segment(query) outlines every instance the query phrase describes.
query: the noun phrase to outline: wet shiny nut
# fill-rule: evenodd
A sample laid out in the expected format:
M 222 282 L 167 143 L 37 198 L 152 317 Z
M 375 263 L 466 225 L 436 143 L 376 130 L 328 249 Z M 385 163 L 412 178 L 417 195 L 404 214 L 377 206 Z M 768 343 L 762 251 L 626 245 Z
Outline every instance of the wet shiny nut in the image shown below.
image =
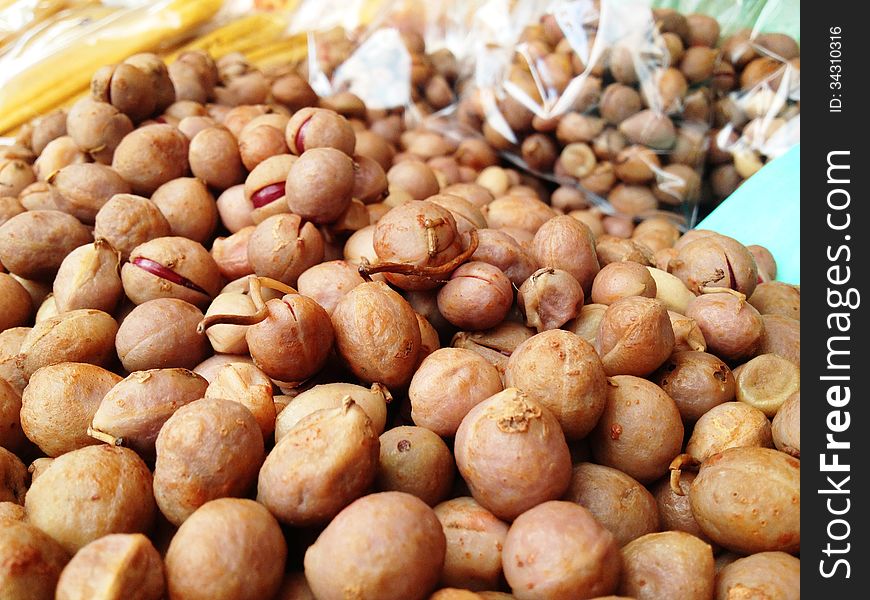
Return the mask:
M 607 389 L 607 402 L 603 413 L 591 437 L 592 452 L 597 463 L 619 469 L 642 483 L 648 483 L 665 474 L 672 459 L 679 454 L 683 440 L 684 429 L 676 404 L 661 388 L 646 380 L 632 376 L 617 376 L 609 379 Z
M 650 600 L 667 597 L 691 600 L 702 600 L 712 597 L 715 577 L 713 551 L 709 544 L 688 533 L 671 531 L 659 533 L 651 533 L 631 542 L 622 549 L 623 574 L 619 589 L 620 593 L 630 595 L 640 600 Z
M 96 445 L 69 452 L 55 459 L 33 484 L 27 494 L 25 505 L 29 521 L 56 539 L 68 552 L 73 553 L 89 543 L 110 533 L 142 533 L 149 529 L 153 521 L 155 511 L 151 474 L 142 459 L 129 449 L 104 445 Z M 70 519 L 70 515 L 76 515 L 76 519 Z
M 172 180 L 160 186 L 151 196 L 151 201 L 162 213 L 170 225 L 170 235 L 182 237 L 204 244 L 210 240 L 217 224 L 218 214 L 215 201 L 202 179 L 185 177 Z
M 442 525 L 447 542 L 444 566 L 441 578 L 441 584 L 475 590 L 481 590 L 498 588 L 502 573 L 501 558 L 504 541 L 508 531 L 508 524 L 499 519 L 472 498 L 466 496 L 452 499 L 441 503 L 434 508 L 435 513 Z
M 94 541 L 80 550 L 61 572 L 55 596 L 58 600 L 106 599 L 124 597 L 133 597 L 143 600 L 160 600 L 165 592 L 164 568 L 161 556 L 146 535 L 137 534 L 111 534 Z
M 206 338 L 197 334 L 196 327 L 203 317 L 203 313 L 196 307 L 185 301 L 173 298 L 159 298 L 139 304 L 122 321 L 115 339 L 115 348 L 123 366 L 128 372 L 141 371 L 157 368 L 193 368 L 206 357 L 208 345 Z
M 318 108 L 306 107 L 297 111 L 288 122 L 285 130 L 286 142 L 291 152 L 299 156 L 308 150 L 318 148 L 334 148 L 349 156 L 353 155 L 356 141 L 353 129 L 347 119 L 332 110 Z
M 286 213 L 274 215 L 261 222 L 252 233 L 248 245 L 248 261 L 257 275 L 278 280 L 288 285 L 296 285 L 298 277 L 309 268 L 321 262 L 324 257 L 324 245 L 322 235 L 312 223 L 303 221 L 299 215 Z
M 219 190 L 224 190 L 232 186 L 244 182 L 245 169 L 242 163 L 236 138 L 226 129 L 222 127 L 213 127 L 201 131 L 189 142 L 188 158 L 191 170 L 194 176 L 209 186 Z
M 188 151 L 189 143 L 186 137 L 173 126 L 166 124 L 154 124 L 141 127 L 126 135 L 116 149 L 112 162 L 112 167 L 131 187 L 135 194 L 150 195 L 162 184 L 185 175 L 188 168 Z
M 41 279 L 53 277 L 66 255 L 79 246 L 89 243 L 93 239 L 87 228 L 71 215 L 59 211 L 49 210 L 36 210 L 22 213 L 13 217 L 0 226 L 0 261 L 10 273 L 29 279 Z
M 501 391 L 503 387 L 498 371 L 485 359 L 477 353 L 463 348 L 442 348 L 434 352 L 423 361 L 413 376 L 408 391 L 414 423 L 445 437 L 452 437 L 467 412 L 480 402 Z
M 202 505 L 217 498 L 243 496 L 252 488 L 265 457 L 262 434 L 253 415 L 241 404 L 229 400 L 203 398 L 177 409 L 166 421 L 156 439 L 156 464 L 154 472 L 154 496 L 161 511 L 174 525 L 181 525 Z
M 734 399 L 736 391 L 734 376 L 726 364 L 714 355 L 697 351 L 681 351 L 673 354 L 661 367 L 653 379 L 676 403 L 684 420 L 691 421 L 697 420 L 714 407 Z
M 353 160 L 341 151 L 333 148 L 315 148 L 305 152 L 290 166 L 285 191 L 287 204 L 292 212 L 315 223 L 328 223 L 336 221 L 347 208 L 350 202 L 354 188 L 354 175 L 355 169 Z
M 121 194 L 112 197 L 99 211 L 95 218 L 94 236 L 108 241 L 114 249 L 121 253 L 122 260 L 126 260 L 137 246 L 153 239 L 169 236 L 171 229 L 170 224 L 157 206 L 147 198 L 130 194 Z
M 740 402 L 726 402 L 712 408 L 698 419 L 686 447 L 686 451 L 698 464 L 716 454 L 735 447 L 773 447 L 770 423 L 760 410 Z
M 114 342 L 118 327 L 116 321 L 108 314 L 97 310 L 79 309 L 57 315 L 38 322 L 22 341 L 16 361 L 24 377 L 28 380 L 39 368 L 64 362 L 82 362 L 106 367 L 114 358 Z
M 549 410 L 516 388 L 509 388 L 476 405 L 463 419 L 456 433 L 454 449 L 458 469 L 478 502 L 501 518 L 511 520 L 530 508 L 542 502 L 558 498 L 566 491 L 571 475 L 570 453 L 558 422 Z M 510 454 L 505 454 L 505 448 L 511 448 Z
M 726 548 L 742 553 L 770 551 L 797 552 L 800 547 L 800 461 L 779 451 L 765 448 L 747 447 L 730 449 L 705 461 L 692 485 L 689 497 L 693 513 L 702 529 L 712 540 Z
M 454 271 L 449 280 L 438 293 L 438 310 L 446 319 L 459 328 L 474 330 L 488 329 L 503 321 L 513 303 L 513 291 L 510 280 L 498 268 L 486 263 L 474 261 L 465 264 Z
M 542 598 L 592 597 L 615 592 L 620 576 L 620 560 L 618 547 L 612 534 L 599 524 L 588 510 L 574 503 L 561 501 L 543 502 L 519 516 L 512 524 L 505 541 L 502 561 L 506 578 L 516 598 L 523 600 Z
M 122 378 L 96 365 L 66 362 L 40 368 L 31 378 L 21 397 L 21 427 L 29 440 L 38 445 L 43 452 L 50 457 L 56 457 L 66 453 L 98 442 L 87 434 L 88 427 L 103 398 Z
M 517 293 L 517 305 L 524 315 L 526 325 L 534 328 L 539 332 L 558 328 L 578 316 L 584 301 L 583 289 L 574 277 L 566 271 L 548 267 L 535 271 L 520 287 Z
M 165 556 L 165 565 L 168 594 L 170 598 L 183 598 L 191 600 L 231 600 L 239 598 L 271 598 L 279 590 L 283 576 L 287 554 L 287 546 L 278 523 L 262 505 L 248 499 L 222 498 L 205 503 L 182 524 L 172 539 Z
M 112 312 L 123 295 L 123 289 L 120 277 L 120 253 L 113 249 L 109 243 L 103 239 L 98 239 L 95 243 L 80 247 L 72 251 L 62 262 L 54 281 L 53 288 L 54 299 L 59 312 L 66 312 L 72 310 L 86 308 Z
M 200 398 L 205 394 L 207 386 L 205 379 L 186 369 L 177 368 L 136 371 L 115 385 L 104 394 L 89 424 L 91 435 L 104 441 L 123 444 L 148 459 L 153 459 L 155 441 L 162 426 L 177 409 Z
M 171 236 L 153 239 L 134 248 L 130 255 L 130 261 L 122 266 L 121 277 L 127 297 L 136 304 L 159 298 L 176 298 L 203 307 L 218 293 L 221 285 L 221 275 L 214 260 L 201 244 L 185 238 Z
M 380 436 L 380 455 L 375 484 L 377 490 L 384 491 L 399 491 L 414 495 L 433 507 L 448 496 L 453 482 L 455 468 L 452 454 L 442 439 L 435 433 L 423 427 L 401 426 L 389 430 Z
M 646 376 L 656 370 L 670 355 L 674 347 L 674 331 L 663 303 L 657 300 L 635 296 L 621 299 L 609 306 L 602 319 L 596 339 L 596 349 L 601 357 L 604 368 L 608 375 L 627 375 Z
M 659 530 L 659 516 L 656 501 L 647 489 L 635 480 L 621 471 L 605 466 L 587 462 L 582 462 L 574 466 L 571 482 L 564 499 L 578 504 L 589 510 L 598 522 L 613 534 L 617 545 L 621 547 L 642 536 Z

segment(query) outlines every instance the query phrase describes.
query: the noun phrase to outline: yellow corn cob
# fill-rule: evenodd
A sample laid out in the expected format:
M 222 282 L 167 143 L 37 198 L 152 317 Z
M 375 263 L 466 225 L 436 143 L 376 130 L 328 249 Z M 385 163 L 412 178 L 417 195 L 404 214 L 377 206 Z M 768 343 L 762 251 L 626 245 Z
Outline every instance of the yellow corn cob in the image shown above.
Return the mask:
M 157 11 L 154 6 L 133 10 L 95 30 L 89 37 L 89 44 L 83 44 L 77 39 L 71 42 L 66 52 L 58 51 L 4 82 L 0 89 L 0 134 L 9 131 L 24 122 L 60 104 L 88 87 L 92 73 L 102 65 L 118 62 L 135 53 L 153 50 L 169 39 L 189 31 L 211 18 L 221 8 L 222 0 L 173 0 Z
M 305 35 L 301 34 L 263 46 L 246 53 L 246 57 L 251 64 L 259 69 L 283 64 L 287 64 L 300 61 L 304 58 L 307 52 L 307 39 Z
M 282 16 L 274 14 L 266 14 L 258 13 L 235 20 L 200 37 L 186 44 L 165 56 L 166 62 L 172 62 L 182 53 L 187 51 L 200 50 L 208 52 L 213 58 L 218 58 L 232 52 L 244 52 L 278 39 L 286 28 L 286 21 Z

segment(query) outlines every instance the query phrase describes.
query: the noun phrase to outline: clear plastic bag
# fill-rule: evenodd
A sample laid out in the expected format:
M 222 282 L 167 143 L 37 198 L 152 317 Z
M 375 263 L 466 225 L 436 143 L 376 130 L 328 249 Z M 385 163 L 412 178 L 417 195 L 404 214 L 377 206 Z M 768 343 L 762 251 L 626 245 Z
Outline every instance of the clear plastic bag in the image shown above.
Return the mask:
M 799 52 L 791 38 L 767 35 L 783 17 L 799 10 L 792 2 L 675 2 L 681 13 L 708 12 L 719 22 L 692 16 L 692 26 L 669 6 L 656 8 L 644 0 L 584 0 L 526 1 L 490 0 L 478 11 L 470 37 L 473 41 L 474 85 L 464 93 L 457 114 L 462 123 L 478 131 L 514 163 L 556 183 L 581 187 L 588 201 L 609 211 L 642 218 L 664 210 L 674 213 L 688 227 L 697 221 L 700 206 L 725 196 L 766 159 L 781 154 L 799 140 Z M 726 36 L 735 34 L 757 53 L 770 58 L 762 77 L 746 76 L 747 85 L 740 85 L 745 61 L 734 65 L 724 54 L 737 43 Z M 772 41 L 798 57 L 785 56 L 775 64 L 764 47 Z M 749 18 L 753 28 L 744 32 Z

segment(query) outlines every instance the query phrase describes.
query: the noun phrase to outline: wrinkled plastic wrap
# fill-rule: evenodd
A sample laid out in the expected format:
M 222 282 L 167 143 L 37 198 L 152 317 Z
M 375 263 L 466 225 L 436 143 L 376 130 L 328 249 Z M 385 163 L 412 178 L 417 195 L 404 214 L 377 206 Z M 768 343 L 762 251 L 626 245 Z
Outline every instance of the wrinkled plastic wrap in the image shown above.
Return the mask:
M 684 19 L 654 8 L 645 0 L 584 0 L 526 1 L 490 0 L 477 11 L 472 29 L 473 85 L 466 89 L 457 116 L 477 131 L 515 163 L 561 185 L 580 186 L 589 201 L 607 211 L 643 217 L 665 209 L 678 215 L 684 226 L 696 222 L 700 204 L 727 196 L 740 182 L 799 141 L 799 50 L 796 44 L 766 35 L 800 11 L 794 2 L 664 2 L 686 14 L 696 10 L 718 18 L 722 35 L 711 40 L 713 48 L 703 48 L 704 40 L 689 38 Z M 784 49 L 784 57 L 771 49 Z

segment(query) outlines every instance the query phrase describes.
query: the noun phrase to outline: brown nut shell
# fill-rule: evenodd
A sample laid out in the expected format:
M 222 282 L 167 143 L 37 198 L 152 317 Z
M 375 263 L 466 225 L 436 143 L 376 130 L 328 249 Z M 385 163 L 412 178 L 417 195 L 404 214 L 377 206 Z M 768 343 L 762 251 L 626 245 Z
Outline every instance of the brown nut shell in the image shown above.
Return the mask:
M 532 254 L 540 267 L 551 267 L 567 271 L 578 281 L 587 295 L 591 292 L 593 281 L 599 270 L 599 262 L 596 255 L 594 238 L 589 228 L 570 216 L 559 216 L 549 220 L 537 230 L 532 246 Z
M 316 597 L 325 599 L 342 598 L 354 593 L 383 600 L 424 600 L 435 587 L 442 570 L 446 547 L 445 537 L 440 523 L 431 508 L 414 496 L 400 492 L 383 492 L 363 497 L 345 508 L 327 527 L 305 554 L 305 576 Z M 372 547 L 381 548 L 376 557 L 369 552 Z
M 188 168 L 188 140 L 183 134 L 171 125 L 163 124 L 154 124 L 141 127 L 126 135 L 116 149 L 112 162 L 112 168 L 128 182 L 136 194 L 149 195 L 161 185 L 173 179 L 184 176 Z
M 262 434 L 253 415 L 241 404 L 228 400 L 204 398 L 181 407 L 168 418 L 156 438 L 156 464 L 154 472 L 154 494 L 158 507 L 171 523 L 178 526 L 187 520 L 194 511 L 207 502 L 218 498 L 243 496 L 252 488 L 265 456 Z
M 433 507 L 449 495 L 453 483 L 455 467 L 453 457 L 449 448 L 438 435 L 426 428 L 413 426 L 400 426 L 389 430 L 380 436 L 380 455 L 375 482 L 376 489 L 383 491 L 400 491 L 414 495 Z
M 662 366 L 652 379 L 658 385 L 675 401 L 684 420 L 695 421 L 715 406 L 734 399 L 736 391 L 734 375 L 725 363 L 713 355 L 699 351 L 680 351 L 674 353 Z
M 248 499 L 222 498 L 205 503 L 181 525 L 170 543 L 165 558 L 168 594 L 170 598 L 184 598 L 190 600 L 226 600 L 270 598 L 276 594 L 282 582 L 287 554 L 287 546 L 278 523 L 262 505 Z
M 772 435 L 774 444 L 777 449 L 797 458 L 800 458 L 800 392 L 791 395 L 780 408 L 772 422 Z
M 670 355 L 674 347 L 674 331 L 663 303 L 654 299 L 634 296 L 619 300 L 609 306 L 602 319 L 596 339 L 596 349 L 601 357 L 607 375 L 625 375 L 646 376 L 656 370 Z
M 128 372 L 141 371 L 158 368 L 192 368 L 204 358 L 207 352 L 207 343 L 204 337 L 197 334 L 196 328 L 203 315 L 199 309 L 185 301 L 172 298 L 150 300 L 134 308 L 122 322 L 115 340 L 115 347 L 122 364 Z
M 438 293 L 437 299 L 439 311 L 444 318 L 457 327 L 470 330 L 480 330 L 494 327 L 505 319 L 513 303 L 513 291 L 510 280 L 498 268 L 483 262 L 474 261 L 463 264 L 452 273 L 450 279 Z
M 98 212 L 95 219 L 94 236 L 108 241 L 114 249 L 120 252 L 123 260 L 127 259 L 136 246 L 156 238 L 168 236 L 170 232 L 170 225 L 158 207 L 146 198 L 129 194 L 120 194 L 112 197 Z
M 476 500 L 499 517 L 510 520 L 539 503 L 560 497 L 568 487 L 571 474 L 570 454 L 558 422 L 549 410 L 516 388 L 509 388 L 476 405 L 463 419 L 457 431 L 454 446 L 457 466 Z
M 152 488 L 152 476 L 144 462 L 130 449 L 104 445 L 96 445 L 69 452 L 55 459 L 33 483 L 24 502 L 29 521 L 56 539 L 68 552 L 73 553 L 94 540 L 111 533 L 141 533 L 147 531 L 152 524 L 155 511 Z
M 87 228 L 71 215 L 55 210 L 35 210 L 22 213 L 7 220 L 0 228 L 0 261 L 8 271 L 26 279 L 43 279 L 53 277 L 66 255 L 79 246 L 89 243 L 93 238 Z
M 322 235 L 312 223 L 303 221 L 300 216 L 293 214 L 278 214 L 269 217 L 257 225 L 248 242 L 248 260 L 256 275 L 272 278 L 292 286 L 296 284 L 299 275 L 309 268 L 321 262 L 324 257 L 324 244 Z
M 526 325 L 541 332 L 558 328 L 579 315 L 585 299 L 583 289 L 578 281 L 569 272 L 549 267 L 545 267 L 534 272 L 520 287 L 517 292 L 517 305 L 524 316 Z
M 716 582 L 715 600 L 724 600 L 741 594 L 751 596 L 775 598 L 783 600 L 800 600 L 800 559 L 785 553 L 778 552 L 760 552 L 743 558 L 739 558 L 719 571 Z
M 732 361 L 751 356 L 760 348 L 765 329 L 764 322 L 757 310 L 743 299 L 727 293 L 714 293 L 701 295 L 691 302 L 686 312 L 686 316 L 695 320 L 702 332 L 709 351 L 724 360 Z
M 670 531 L 659 533 L 651 533 L 631 542 L 622 549 L 623 574 L 619 589 L 620 593 L 632 596 L 639 600 L 651 600 L 661 598 L 683 598 L 687 600 L 704 600 L 712 597 L 715 576 L 713 552 L 709 544 L 685 532 Z
M 0 565 L 0 588 L 9 599 L 25 598 L 52 598 L 61 572 L 69 559 L 69 553 L 56 541 L 36 527 L 26 522 L 2 522 L 0 529 L 0 555 L 5 559 Z M 14 557 L 26 557 L 20 561 Z
M 497 588 L 502 575 L 502 550 L 509 526 L 470 497 L 459 497 L 441 503 L 434 508 L 435 513 L 442 525 L 447 543 L 446 553 L 441 580 L 442 584 L 464 588 L 470 590 L 480 590 Z
M 690 496 L 692 511 L 703 531 L 718 544 L 740 553 L 771 551 L 796 552 L 800 547 L 800 461 L 776 450 L 752 447 L 730 449 L 715 455 L 705 461 L 692 485 Z
M 675 403 L 661 388 L 646 380 L 632 376 L 615 376 L 608 379 L 606 407 L 591 437 L 592 453 L 598 463 L 619 469 L 642 483 L 650 482 L 665 474 L 672 459 L 678 455 L 682 446 L 684 430 L 680 415 Z
M 772 447 L 771 425 L 762 412 L 755 408 L 740 402 L 726 402 L 712 408 L 698 419 L 686 447 L 686 451 L 696 462 L 701 463 L 717 453 L 736 447 Z
M 123 295 L 123 289 L 120 277 L 120 253 L 113 249 L 107 241 L 99 238 L 95 243 L 80 247 L 72 251 L 61 264 L 53 284 L 53 293 L 57 307 L 60 312 L 86 308 L 112 312 Z

